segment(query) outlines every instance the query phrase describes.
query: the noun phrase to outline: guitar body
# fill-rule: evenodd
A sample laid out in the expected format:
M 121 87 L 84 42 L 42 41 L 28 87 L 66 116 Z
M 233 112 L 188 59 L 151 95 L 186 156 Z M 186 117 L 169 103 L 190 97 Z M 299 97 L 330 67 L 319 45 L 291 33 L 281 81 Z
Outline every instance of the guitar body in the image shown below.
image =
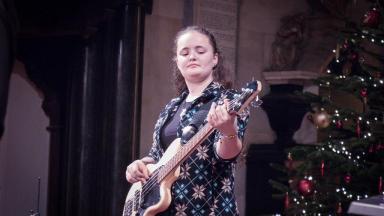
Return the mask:
M 134 216 L 138 215 L 143 216 L 154 216 L 158 213 L 165 211 L 169 206 L 171 202 L 171 187 L 178 177 L 180 173 L 180 167 L 178 166 L 171 172 L 159 183 L 154 182 L 155 185 L 144 198 L 144 201 L 139 198 L 143 190 L 143 184 L 139 182 L 132 184 L 125 201 L 123 216 Z M 162 157 L 158 163 L 154 164 L 146 164 L 150 174 L 154 173 L 158 168 L 162 166 L 172 158 L 181 147 L 180 140 L 179 138 L 173 141 L 167 149 Z

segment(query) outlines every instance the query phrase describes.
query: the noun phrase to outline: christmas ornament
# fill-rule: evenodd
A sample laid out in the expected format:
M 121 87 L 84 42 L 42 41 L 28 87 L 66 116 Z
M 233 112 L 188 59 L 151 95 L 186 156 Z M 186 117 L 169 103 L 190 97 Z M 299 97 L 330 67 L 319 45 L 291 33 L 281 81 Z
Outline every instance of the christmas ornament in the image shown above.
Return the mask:
M 312 122 L 316 127 L 321 128 L 325 128 L 329 126 L 330 122 L 330 115 L 325 111 L 320 111 L 308 116 L 309 120 L 312 121 Z
M 343 211 L 341 203 L 339 202 L 337 206 L 337 211 L 335 212 L 339 215 L 342 215 L 343 213 Z
M 360 95 L 362 97 L 363 103 L 363 108 L 364 112 L 366 110 L 367 100 L 367 88 L 363 88 L 362 90 L 361 88 Z
M 346 184 L 349 184 L 351 181 L 351 176 L 352 175 L 349 174 L 345 175 L 344 180 Z
M 367 96 L 367 88 L 363 88 L 362 90 L 361 88 L 360 95 L 362 98 L 366 98 Z
M 293 161 L 291 153 L 289 151 L 287 158 L 287 166 L 289 170 L 292 170 Z
M 298 190 L 301 195 L 306 196 L 311 195 L 313 192 L 313 182 L 307 179 L 303 179 L 298 182 Z
M 366 98 L 368 94 L 367 93 L 367 88 L 363 88 L 362 90 L 361 88 L 360 95 L 362 98 Z
M 378 9 L 374 7 L 370 10 L 366 12 L 363 18 L 363 22 L 362 20 L 363 25 L 373 28 L 377 28 L 380 23 L 380 13 Z
M 380 176 L 379 179 L 378 188 L 378 192 L 381 194 L 383 190 L 382 189 L 382 176 Z
M 360 121 L 358 118 L 356 125 L 356 133 L 358 138 L 362 137 L 361 136 L 361 132 Z
M 324 174 L 324 160 L 322 160 L 321 163 L 321 175 L 323 178 Z
M 342 46 L 343 48 L 343 49 L 347 50 L 350 46 L 350 41 L 346 39 L 345 40 Z
M 342 129 L 343 127 L 343 125 L 342 120 L 337 120 L 336 125 L 336 126 L 338 129 Z
M 290 203 L 289 196 L 288 192 L 286 192 L 284 201 L 284 205 L 285 209 L 288 209 L 290 207 Z

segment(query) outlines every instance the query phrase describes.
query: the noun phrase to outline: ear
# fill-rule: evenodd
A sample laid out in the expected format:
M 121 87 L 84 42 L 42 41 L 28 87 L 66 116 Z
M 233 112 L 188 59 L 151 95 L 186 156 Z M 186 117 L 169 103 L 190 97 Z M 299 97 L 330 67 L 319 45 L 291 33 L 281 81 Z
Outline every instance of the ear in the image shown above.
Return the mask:
M 218 54 L 216 54 L 218 53 L 214 54 L 213 59 L 214 66 L 215 68 L 218 63 Z
M 213 67 L 215 68 L 217 64 L 219 61 L 219 55 L 217 55 L 217 52 L 213 57 Z

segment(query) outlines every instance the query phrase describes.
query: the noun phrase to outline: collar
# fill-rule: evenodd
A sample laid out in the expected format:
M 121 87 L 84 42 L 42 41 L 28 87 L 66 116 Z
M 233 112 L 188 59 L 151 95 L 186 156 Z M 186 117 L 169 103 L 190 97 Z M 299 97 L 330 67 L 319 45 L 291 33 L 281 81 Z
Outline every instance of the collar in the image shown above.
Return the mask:
M 197 101 L 201 98 L 213 97 L 217 97 L 221 95 L 220 94 L 221 90 L 224 90 L 224 88 L 220 83 L 216 82 L 211 82 L 203 91 L 202 95 L 198 97 L 195 101 Z M 188 90 L 184 90 L 186 91 L 182 92 L 180 96 L 178 97 L 180 102 L 181 101 L 184 100 L 187 96 L 189 92 Z

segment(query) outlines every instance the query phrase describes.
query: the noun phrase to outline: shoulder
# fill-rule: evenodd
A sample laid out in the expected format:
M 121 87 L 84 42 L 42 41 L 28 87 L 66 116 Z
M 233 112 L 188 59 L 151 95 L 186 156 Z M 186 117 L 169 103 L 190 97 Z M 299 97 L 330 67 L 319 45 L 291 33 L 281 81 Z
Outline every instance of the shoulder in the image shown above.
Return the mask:
M 163 113 L 175 107 L 184 99 L 185 96 L 186 98 L 187 93 L 184 92 L 178 96 L 171 99 L 165 106 L 162 112 Z

